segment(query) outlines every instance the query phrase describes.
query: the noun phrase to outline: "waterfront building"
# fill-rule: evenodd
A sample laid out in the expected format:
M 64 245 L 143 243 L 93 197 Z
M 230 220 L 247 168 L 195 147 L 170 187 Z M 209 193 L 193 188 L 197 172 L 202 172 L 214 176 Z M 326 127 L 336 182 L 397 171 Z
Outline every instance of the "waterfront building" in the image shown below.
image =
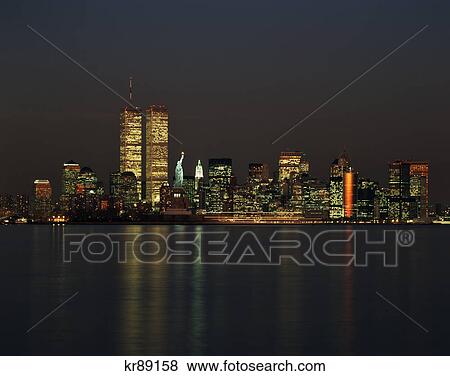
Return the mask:
M 232 210 L 232 194 L 231 190 L 232 184 L 232 160 L 227 158 L 223 158 L 221 159 L 209 159 L 208 170 L 208 176 L 209 188 L 207 194 L 206 210 L 209 212 L 226 212 Z
M 298 180 L 301 176 L 309 173 L 309 164 L 304 153 L 299 151 L 286 151 L 280 153 L 278 164 L 278 180 L 281 197 L 282 205 L 285 210 L 292 210 L 292 207 L 296 205 L 297 198 L 291 196 L 295 196 L 298 191 Z M 293 186 L 297 184 L 297 188 Z
M 168 183 L 168 173 L 169 169 L 168 154 L 169 122 L 169 114 L 166 106 L 162 105 L 151 105 L 146 112 L 146 155 L 145 159 L 146 177 L 146 202 L 152 205 L 153 210 L 159 210 L 160 194 L 160 189 L 162 185 Z
M 327 220 L 329 216 L 329 192 L 327 184 L 314 177 L 304 176 L 301 180 L 301 185 L 302 197 L 300 201 L 300 210 L 304 218 L 313 219 Z
M 138 198 L 142 198 L 142 147 L 142 115 L 139 109 L 130 107 L 126 107 L 121 111 L 120 118 L 120 162 L 119 167 L 120 173 L 131 172 L 136 176 L 137 182 Z
M 47 222 L 50 217 L 52 213 L 53 208 L 52 197 L 52 189 L 50 181 L 46 179 L 38 179 L 34 181 L 34 199 L 33 206 L 34 220 L 42 222 Z
M 125 209 L 131 209 L 136 207 L 139 201 L 138 186 L 138 182 L 134 173 L 130 172 L 123 172 L 120 177 L 120 183 L 119 187 L 120 197 L 123 203 Z
M 184 189 L 187 198 L 189 202 L 188 208 L 192 209 L 196 208 L 197 196 L 197 192 L 195 188 L 196 182 L 196 180 L 194 176 L 189 175 L 185 175 L 183 178 L 182 188 Z
M 370 179 L 364 178 L 360 178 L 358 181 L 358 186 L 357 203 L 358 207 L 357 214 L 358 221 L 367 222 L 371 222 L 376 219 L 375 212 L 377 193 L 379 191 L 378 187 L 378 183 Z
M 75 198 L 78 179 L 80 171 L 80 165 L 72 160 L 64 163 L 62 173 L 61 193 L 60 200 L 60 205 L 63 212 L 68 212 L 71 210 L 74 198 Z
M 388 220 L 389 216 L 389 189 L 384 187 L 382 188 L 377 189 L 376 193 L 375 208 L 375 217 L 376 221 L 380 222 L 384 222 Z
M 429 203 L 428 192 L 428 183 L 429 169 L 428 162 L 410 161 L 397 160 L 389 163 L 389 220 L 396 222 L 402 222 L 418 220 L 425 221 L 428 219 L 428 207 Z
M 285 151 L 280 154 L 278 166 L 279 170 L 278 176 L 280 185 L 287 180 L 291 180 L 303 174 L 309 174 L 309 164 L 304 153 L 299 151 Z
M 261 211 L 257 209 L 259 208 L 255 208 L 255 196 L 252 191 L 252 187 L 248 184 L 242 185 L 236 185 L 232 187 L 233 193 L 233 206 L 232 211 L 240 213 L 245 212 L 254 212 Z
M 343 202 L 344 212 L 344 219 L 352 221 L 357 219 L 358 205 L 358 175 L 350 166 L 349 169 L 344 172 L 343 182 L 344 184 L 344 198 Z
M 329 215 L 331 220 L 341 220 L 344 216 L 344 173 L 348 171 L 350 167 L 350 160 L 347 153 L 344 151 L 339 158 L 335 159 L 332 164 L 330 170 L 330 185 L 329 189 L 330 207 L 330 211 Z
M 195 190 L 197 191 L 199 188 L 201 184 L 200 182 L 203 181 L 204 177 L 203 167 L 200 160 L 199 159 L 195 168 Z

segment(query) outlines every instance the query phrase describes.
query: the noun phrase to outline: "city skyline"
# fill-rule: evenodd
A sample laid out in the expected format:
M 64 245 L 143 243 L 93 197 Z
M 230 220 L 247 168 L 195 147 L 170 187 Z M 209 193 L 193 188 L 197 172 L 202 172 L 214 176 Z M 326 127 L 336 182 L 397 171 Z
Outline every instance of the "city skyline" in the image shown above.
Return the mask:
M 247 179 L 248 165 L 255 163 L 263 163 L 268 165 L 271 175 L 278 167 L 279 160 L 275 156 L 271 162 L 248 159 L 249 162 L 241 164 L 234 162 L 242 174 L 235 175 L 240 182 Z M 32 180 L 47 179 L 51 181 L 59 181 L 61 172 L 57 171 L 50 174 L 56 178 L 40 177 L 35 174 L 31 176 L 30 181 L 25 187 L 16 191 L 0 191 L 0 193 L 15 194 L 32 194 L 33 188 Z M 390 163 L 396 160 L 407 160 L 405 161 L 420 160 L 417 158 L 396 158 L 388 161 L 384 165 L 380 167 L 380 170 L 372 171 L 372 174 L 379 175 L 383 175 L 382 179 L 374 179 L 381 184 L 387 186 L 389 182 L 389 178 L 385 171 Z M 195 169 L 199 160 L 203 163 L 212 158 L 199 159 L 194 155 L 189 152 L 186 156 L 185 166 L 189 164 L 190 168 L 187 172 L 191 175 L 195 175 Z M 313 164 L 312 171 L 318 178 L 326 180 L 329 176 L 329 166 L 324 171 L 317 172 Z M 105 176 L 105 179 L 99 179 L 107 183 L 109 174 L 120 169 L 112 169 L 105 171 L 94 169 L 101 176 Z M 78 163 L 84 158 L 74 158 L 79 166 L 92 168 L 93 164 L 88 161 L 85 163 Z M 169 174 L 169 182 L 172 182 L 174 174 L 173 169 L 176 163 L 170 163 L 168 168 Z M 62 194 L 62 184 L 58 183 L 55 187 L 55 193 Z M 58 165 L 63 165 L 72 161 L 66 158 L 66 160 L 58 161 Z M 294 149 L 282 151 L 278 154 L 285 153 L 295 153 Z M 344 151 L 348 152 L 348 149 L 342 148 L 337 151 L 338 155 Z M 228 158 L 236 161 L 228 156 L 217 156 L 213 158 Z M 431 198 L 430 201 L 437 201 L 447 203 L 445 199 L 441 201 Z M 331 156 L 329 165 L 331 165 L 335 158 Z M 365 176 L 370 176 L 370 172 L 361 174 Z M 176 162 L 177 156 L 170 157 Z M 310 156 L 306 152 L 300 152 L 306 156 Z M 427 162 L 432 164 L 432 160 Z M 355 165 L 358 165 L 357 160 Z M 450 196 L 448 200 L 450 203 Z
M 185 148 L 187 165 L 213 156 L 234 158 L 238 177 L 245 177 L 247 164 L 253 161 L 266 161 L 274 168 L 279 151 L 302 149 L 314 161 L 313 174 L 325 179 L 330 161 L 345 148 L 351 153 L 356 170 L 384 183 L 386 164 L 395 159 L 431 160 L 433 185 L 429 193 L 433 201 L 446 201 L 450 178 L 446 171 L 449 161 L 442 152 L 450 135 L 445 124 L 450 115 L 447 105 L 450 55 L 444 44 L 450 31 L 445 17 L 450 5 L 412 1 L 366 3 L 356 2 L 327 2 L 325 6 L 290 1 L 279 4 L 252 1 L 245 2 L 178 4 L 176 15 L 159 20 L 158 14 L 173 15 L 173 7 L 163 3 L 139 4 L 138 13 L 114 0 L 108 4 L 108 17 L 98 4 L 83 3 L 66 5 L 53 1 L 42 4 L 20 1 L 6 5 L 2 20 L 5 51 L 1 64 L 5 73 L 1 95 L 0 125 L 3 136 L 0 141 L 0 161 L 8 161 L 14 155 L 16 169 L 11 169 L 3 162 L 2 192 L 32 191 L 31 179 L 44 175 L 54 182 L 58 177 L 58 166 L 71 158 L 99 172 L 101 181 L 108 181 L 107 171 L 118 170 L 117 109 L 125 105 L 121 100 L 69 61 L 25 25 L 30 26 L 123 96 L 127 97 L 128 75 L 135 77 L 133 101 L 144 110 L 149 103 L 165 103 L 171 110 L 171 132 L 184 144 L 172 143 L 170 165 L 174 166 L 176 156 Z M 430 26 L 350 88 L 274 145 L 273 141 L 359 75 L 426 25 Z
M 133 99 L 132 76 L 129 81 L 129 105 L 120 110 L 119 152 L 119 171 L 109 171 L 109 185 L 108 194 L 97 172 L 72 160 L 64 163 L 59 196 L 53 194 L 55 187 L 48 178 L 39 178 L 34 181 L 34 197 L 30 202 L 29 212 L 34 220 L 46 221 L 52 214 L 78 220 L 100 220 L 99 213 L 113 210 L 129 215 L 139 206 L 136 213 L 175 213 L 179 214 L 236 213 L 293 212 L 300 218 L 313 218 L 326 221 L 406 221 L 416 219 L 428 222 L 429 204 L 429 162 L 398 160 L 389 162 L 387 186 L 359 173 L 353 166 L 346 149 L 330 164 L 328 180 L 316 178 L 310 171 L 311 161 L 303 151 L 282 151 L 279 155 L 277 168 L 271 171 L 268 163 L 254 161 L 248 164 L 248 174 L 244 180 L 238 180 L 231 158 L 208 158 L 207 177 L 203 173 L 202 160 L 198 159 L 193 173 L 183 171 L 184 151 L 176 165 L 174 183 L 169 183 L 169 135 L 180 143 L 169 131 L 169 111 L 166 105 L 149 105 L 144 112 L 130 103 Z M 9 213 L 5 197 L 2 203 L 2 212 Z M 26 210 L 19 204 L 15 204 L 16 211 L 21 213 Z M 22 198 L 16 192 L 16 201 L 21 204 Z
M 303 151 L 281 151 L 278 158 L 278 167 L 270 171 L 269 163 L 254 161 L 248 164 L 248 174 L 245 179 L 238 180 L 231 158 L 208 158 L 207 177 L 203 175 L 202 162 L 199 158 L 192 172 L 183 172 L 184 150 L 176 165 L 174 183 L 169 183 L 169 135 L 179 144 L 183 144 L 169 132 L 169 112 L 166 105 L 149 105 L 144 112 L 132 104 L 133 99 L 132 76 L 129 80 L 129 104 L 120 110 L 119 133 L 119 171 L 109 171 L 109 190 L 106 189 L 97 172 L 72 160 L 64 163 L 59 195 L 53 195 L 54 187 L 49 179 L 41 177 L 34 181 L 34 197 L 30 202 L 28 211 L 33 221 L 81 221 L 142 220 L 144 216 L 159 213 L 172 216 L 203 215 L 219 213 L 260 213 L 263 217 L 270 213 L 290 213 L 283 220 L 295 220 L 370 222 L 395 222 L 420 221 L 424 223 L 429 221 L 429 161 L 396 160 L 388 163 L 388 186 L 355 170 L 346 149 L 330 164 L 328 178 L 324 180 L 311 173 L 311 161 Z M 26 212 L 20 204 L 7 204 L 9 199 L 2 197 L 2 214 Z M 447 218 L 447 209 L 436 206 L 433 215 Z M 24 201 L 17 194 L 16 199 L 18 203 Z
M 34 184 L 34 195 L 31 201 L 17 193 L 15 199 L 2 195 L 0 205 L 3 220 L 9 216 L 23 215 L 19 222 L 29 219 L 39 222 L 142 220 L 156 214 L 175 219 L 196 215 L 197 220 L 242 221 L 241 214 L 250 213 L 259 215 L 252 220 L 325 222 L 400 223 L 413 222 L 428 223 L 434 219 L 445 220 L 449 217 L 448 208 L 437 204 L 431 208 L 429 197 L 429 163 L 425 161 L 397 160 L 389 162 L 387 186 L 359 173 L 352 165 L 349 155 L 345 149 L 330 165 L 329 178 L 325 181 L 314 177 L 310 170 L 311 162 L 303 151 L 283 151 L 279 154 L 278 167 L 271 173 L 268 163 L 254 162 L 248 164 L 248 175 L 244 181 L 238 181 L 233 169 L 232 158 L 208 158 L 207 177 L 203 173 L 202 161 L 198 160 L 193 174 L 183 170 L 184 151 L 177 163 L 173 184 L 168 182 L 168 168 L 169 112 L 165 105 L 149 105 L 145 115 L 137 108 L 124 107 L 120 113 L 119 151 L 120 169 L 109 173 L 109 187 L 108 192 L 96 172 L 71 160 L 63 164 L 59 197 L 53 195 L 54 187 L 48 179 L 35 179 Z M 130 80 L 130 102 L 132 99 L 132 89 Z

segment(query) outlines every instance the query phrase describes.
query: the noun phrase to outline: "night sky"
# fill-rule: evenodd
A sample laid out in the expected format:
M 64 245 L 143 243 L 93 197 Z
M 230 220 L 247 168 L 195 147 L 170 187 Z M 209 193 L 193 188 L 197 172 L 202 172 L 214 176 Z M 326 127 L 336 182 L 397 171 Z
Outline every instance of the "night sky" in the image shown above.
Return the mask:
M 185 151 L 184 174 L 193 174 L 196 160 L 217 157 L 231 157 L 239 180 L 243 180 L 249 162 L 269 162 L 273 168 L 281 150 L 301 150 L 309 154 L 312 175 L 327 179 L 330 163 L 345 147 L 361 176 L 372 177 L 385 185 L 387 178 L 387 161 L 396 159 L 430 160 L 430 191 L 432 200 L 450 202 L 449 104 L 450 92 L 450 2 L 428 0 L 344 1 L 260 0 L 218 1 L 208 0 L 176 1 L 16 1 L 3 2 L 0 17 L 0 71 L 1 79 L 0 102 L 0 192 L 30 192 L 34 178 L 49 178 L 58 192 L 62 163 L 72 159 L 95 170 L 106 184 L 108 173 L 119 168 L 119 114 L 123 102 L 28 29 L 29 24 L 126 98 L 129 74 L 133 75 L 135 104 L 144 108 L 153 103 L 166 103 L 170 112 L 170 130 L 184 145 L 170 141 L 170 166 L 171 174 L 180 151 Z M 425 25 L 430 27 L 276 144 L 271 143 L 297 121 L 309 113 Z

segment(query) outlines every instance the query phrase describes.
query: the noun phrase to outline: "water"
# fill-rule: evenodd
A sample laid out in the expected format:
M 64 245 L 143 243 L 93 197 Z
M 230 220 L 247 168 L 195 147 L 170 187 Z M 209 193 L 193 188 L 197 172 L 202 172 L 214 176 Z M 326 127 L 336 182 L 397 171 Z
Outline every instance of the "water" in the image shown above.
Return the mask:
M 413 247 L 400 249 L 399 268 L 383 268 L 379 262 L 371 263 L 368 268 L 315 266 L 301 267 L 287 261 L 280 266 L 256 265 L 191 265 L 143 264 L 132 258 L 126 263 L 111 262 L 100 264 L 88 263 L 79 256 L 70 263 L 62 263 L 62 244 L 63 226 L 0 226 L 0 355 L 192 355 L 376 355 L 448 355 L 450 351 L 449 295 L 450 287 L 450 271 L 449 226 L 419 226 L 411 228 L 416 232 L 416 243 Z M 64 227 L 65 232 L 153 232 L 221 230 L 221 226 L 171 226 L 82 225 Z M 266 244 L 273 230 L 284 227 L 259 226 L 254 229 Z M 377 291 L 420 324 L 421 328 L 381 298 Z M 32 326 L 77 292 L 79 293 L 27 333 Z M 237 239 L 248 227 L 232 227 L 232 238 Z M 323 228 L 316 226 L 296 227 L 309 233 L 316 233 Z M 372 226 L 373 231 L 382 230 L 381 226 Z

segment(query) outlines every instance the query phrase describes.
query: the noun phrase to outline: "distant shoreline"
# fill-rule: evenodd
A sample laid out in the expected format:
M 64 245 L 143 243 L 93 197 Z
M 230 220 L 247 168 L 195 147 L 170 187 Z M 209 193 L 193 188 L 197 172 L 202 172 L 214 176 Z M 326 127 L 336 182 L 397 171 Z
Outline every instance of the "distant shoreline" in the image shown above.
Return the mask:
M 178 221 L 144 221 L 140 222 L 77 222 L 55 223 L 22 223 L 18 224 L 14 223 L 4 223 L 3 226 L 31 226 L 35 225 L 40 226 L 76 226 L 81 225 L 85 226 L 90 225 L 124 225 L 128 226 L 139 225 L 190 225 L 225 226 L 278 226 L 333 226 L 385 226 L 431 226 L 448 225 L 449 223 L 438 223 L 434 222 L 428 223 L 348 223 L 326 222 L 299 222 L 295 223 L 291 222 L 234 222 L 206 221 L 200 222 Z

